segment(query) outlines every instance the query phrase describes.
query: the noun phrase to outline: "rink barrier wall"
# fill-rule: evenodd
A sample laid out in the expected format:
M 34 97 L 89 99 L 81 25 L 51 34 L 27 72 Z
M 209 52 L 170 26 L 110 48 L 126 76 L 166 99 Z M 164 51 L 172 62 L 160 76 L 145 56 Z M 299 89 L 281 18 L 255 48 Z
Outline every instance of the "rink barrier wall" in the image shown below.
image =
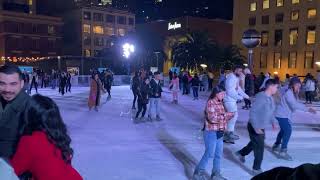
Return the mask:
M 73 76 L 71 82 L 72 86 L 79 87 L 88 87 L 90 84 L 91 80 L 91 76 L 89 75 L 79 75 L 77 76 Z M 128 85 L 130 85 L 130 76 L 126 75 L 114 75 L 114 77 L 113 86 Z

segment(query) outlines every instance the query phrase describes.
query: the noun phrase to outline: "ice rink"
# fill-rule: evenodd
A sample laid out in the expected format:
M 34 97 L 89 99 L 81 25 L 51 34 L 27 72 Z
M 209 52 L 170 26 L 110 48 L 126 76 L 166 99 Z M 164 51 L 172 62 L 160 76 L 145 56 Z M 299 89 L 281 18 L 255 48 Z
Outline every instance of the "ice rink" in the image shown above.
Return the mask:
M 179 105 L 171 104 L 171 96 L 170 92 L 164 92 L 161 104 L 161 115 L 163 122 L 146 122 L 137 124 L 133 122 L 131 109 L 133 96 L 128 86 L 119 86 L 112 89 L 112 99 L 107 102 L 105 95 L 102 99 L 103 104 L 100 108 L 99 112 L 89 111 L 87 106 L 88 88 L 73 88 L 71 93 L 64 96 L 59 95 L 57 90 L 45 89 L 40 89 L 39 93 L 53 98 L 59 106 L 65 122 L 68 126 L 73 141 L 72 145 L 75 151 L 73 164 L 86 180 L 187 180 L 191 179 L 194 168 L 204 152 L 204 148 L 201 129 L 203 125 L 203 112 L 207 96 L 202 94 L 199 101 L 193 101 L 191 97 L 185 96 L 180 99 Z M 295 160 L 291 162 L 277 159 L 270 151 L 277 132 L 270 129 L 267 133 L 263 166 L 264 171 L 279 166 L 287 166 L 294 167 L 304 163 L 320 163 L 320 114 L 314 115 L 298 112 L 295 117 L 292 138 L 289 144 L 289 152 Z M 230 180 L 247 180 L 251 178 L 250 172 L 253 162 L 252 153 L 245 164 L 238 162 L 233 153 L 248 143 L 248 136 L 246 128 L 248 117 L 248 111 L 239 110 L 240 115 L 236 133 L 240 135 L 240 140 L 233 145 L 224 145 L 224 158 L 222 164 L 222 174 Z M 211 171 L 211 163 L 207 167 L 208 176 Z M 320 111 L 320 105 L 316 103 L 315 107 Z

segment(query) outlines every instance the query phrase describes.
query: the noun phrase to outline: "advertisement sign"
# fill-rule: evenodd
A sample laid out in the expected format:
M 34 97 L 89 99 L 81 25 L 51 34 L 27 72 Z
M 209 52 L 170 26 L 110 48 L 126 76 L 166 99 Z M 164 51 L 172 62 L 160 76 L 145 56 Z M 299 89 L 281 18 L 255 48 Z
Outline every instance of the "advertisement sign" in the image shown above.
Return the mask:
M 31 66 L 19 66 L 19 68 L 22 72 L 26 71 L 28 73 L 33 73 L 33 67 Z
M 168 30 L 172 30 L 179 29 L 182 27 L 181 23 L 176 23 L 178 22 L 170 23 L 169 21 L 168 26 Z

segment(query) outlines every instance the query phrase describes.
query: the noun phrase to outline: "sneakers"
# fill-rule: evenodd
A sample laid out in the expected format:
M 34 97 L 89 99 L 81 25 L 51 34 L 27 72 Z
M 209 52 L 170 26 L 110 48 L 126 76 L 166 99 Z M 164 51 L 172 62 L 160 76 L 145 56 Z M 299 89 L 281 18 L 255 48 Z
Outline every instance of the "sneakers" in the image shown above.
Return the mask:
M 253 169 L 252 172 L 253 176 L 256 176 L 264 172 L 260 169 L 258 170 Z
M 238 158 L 241 163 L 245 163 L 245 156 L 242 156 L 238 150 L 236 153 L 235 151 L 235 156 L 238 157 Z
M 210 180 L 227 180 L 227 179 L 223 177 L 220 173 L 212 173 Z
M 198 170 L 196 170 L 193 175 L 192 180 L 206 180 L 205 173 L 205 171 L 203 170 L 196 171 Z
M 223 138 L 225 138 L 222 140 L 226 143 L 235 144 L 235 143 L 234 139 L 231 138 L 230 133 L 231 132 L 226 132 Z
M 272 148 L 272 151 L 275 153 L 279 153 L 280 151 L 280 145 L 278 145 L 274 144 Z
M 235 132 L 230 132 L 230 134 L 229 135 L 231 139 L 235 140 L 239 140 L 241 138 L 237 135 L 233 133 Z
M 279 154 L 279 158 L 285 160 L 289 161 L 293 161 L 293 159 L 287 152 L 287 150 L 281 150 Z

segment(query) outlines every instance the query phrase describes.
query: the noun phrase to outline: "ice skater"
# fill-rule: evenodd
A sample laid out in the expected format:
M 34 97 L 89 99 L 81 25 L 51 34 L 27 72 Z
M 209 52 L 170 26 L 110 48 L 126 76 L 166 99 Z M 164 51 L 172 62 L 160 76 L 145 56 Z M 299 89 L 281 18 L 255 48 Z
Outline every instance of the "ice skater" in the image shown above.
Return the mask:
M 173 99 L 172 103 L 177 104 L 178 104 L 178 94 L 180 90 L 179 85 L 180 87 L 179 82 L 180 81 L 176 73 L 174 73 L 173 77 L 169 86 L 169 89 L 172 91 Z
M 225 90 L 222 86 L 218 86 L 213 88 L 212 92 L 207 102 L 205 113 L 205 120 L 204 125 L 203 132 L 205 147 L 205 151 L 200 162 L 196 167 L 192 180 L 201 180 L 205 179 L 205 173 L 206 165 L 208 164 L 209 158 L 213 158 L 213 167 L 211 176 L 211 180 L 226 180 L 221 174 L 221 160 L 223 157 L 223 136 L 227 125 L 227 121 L 231 119 L 235 114 L 231 112 L 226 112 L 223 103 L 223 99 L 225 95 Z
M 140 119 L 141 120 L 143 120 L 147 109 L 147 105 L 149 102 L 150 84 L 150 80 L 147 78 L 145 78 L 143 82 L 140 85 L 138 89 L 138 110 L 136 114 L 135 119 L 138 120 L 140 114 L 142 111 L 142 115 Z
M 35 87 L 36 91 L 37 94 L 38 92 L 38 78 L 39 78 L 36 72 L 33 72 L 32 75 L 31 79 L 31 83 L 30 87 L 29 94 L 31 94 L 32 88 Z
M 228 112 L 234 112 L 235 114 L 233 118 L 228 122 L 227 131 L 225 134 L 224 138 L 224 142 L 234 144 L 235 142 L 234 141 L 239 139 L 239 136 L 234 133 L 235 129 L 235 125 L 238 118 L 238 114 L 237 101 L 245 99 L 249 99 L 249 97 L 243 90 L 240 86 L 239 83 L 239 77 L 242 72 L 242 67 L 240 66 L 236 66 L 235 68 L 234 66 L 234 71 L 232 73 L 228 74 L 226 80 L 225 79 L 226 96 L 224 99 L 224 104 Z
M 265 84 L 265 90 L 257 94 L 256 98 L 249 113 L 249 121 L 247 127 L 249 133 L 250 141 L 246 146 L 236 153 L 242 163 L 246 162 L 245 161 L 245 156 L 249 155 L 253 150 L 254 154 L 253 174 L 256 175 L 262 173 L 261 165 L 263 160 L 265 134 L 265 130 L 270 123 L 274 128 L 274 114 L 276 107 L 273 97 L 277 92 L 278 88 L 278 85 L 274 79 L 268 79 Z
M 289 87 L 281 96 L 280 101 L 276 108 L 275 116 L 279 123 L 280 127 L 280 131 L 278 134 L 277 139 L 272 149 L 275 153 L 279 153 L 279 158 L 290 161 L 293 160 L 291 156 L 287 153 L 287 149 L 289 141 L 291 136 L 292 130 L 292 122 L 293 114 L 296 110 L 300 110 L 316 114 L 316 110 L 312 108 L 308 108 L 303 104 L 298 101 L 298 97 L 300 90 L 301 86 L 301 82 L 299 78 L 295 77 L 294 77 L 290 79 Z
M 140 79 L 139 72 L 135 72 L 135 74 L 133 78 L 132 79 L 131 89 L 134 96 L 132 108 L 134 111 L 136 108 L 136 106 L 135 105 L 137 100 L 138 94 L 137 95 L 139 84 L 140 86 Z
M 152 112 L 154 108 L 156 111 L 156 120 L 161 121 L 160 112 L 160 101 L 162 90 L 160 79 L 160 74 L 159 72 L 155 72 L 154 75 L 154 77 L 150 82 L 151 91 L 150 96 L 150 101 L 148 115 L 149 120 L 152 121 Z

